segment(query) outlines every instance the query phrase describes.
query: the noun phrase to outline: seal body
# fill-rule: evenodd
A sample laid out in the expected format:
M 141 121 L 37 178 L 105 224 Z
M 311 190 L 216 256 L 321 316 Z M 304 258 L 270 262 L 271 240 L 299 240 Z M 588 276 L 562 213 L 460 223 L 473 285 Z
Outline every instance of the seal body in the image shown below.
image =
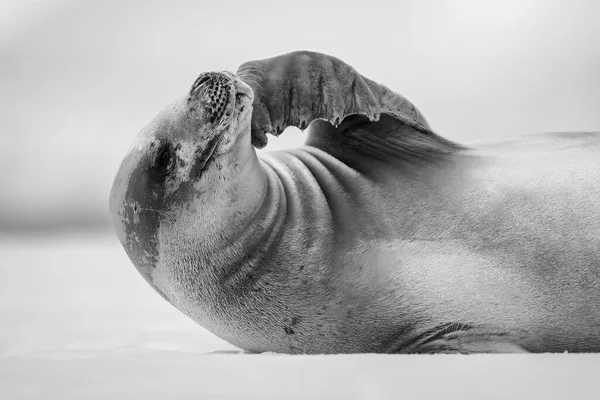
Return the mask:
M 600 133 L 570 133 L 527 136 L 517 141 L 469 149 L 437 136 L 419 111 L 403 97 L 362 76 L 338 59 L 316 53 L 300 52 L 244 64 L 236 74 L 201 74 L 189 93 L 171 105 L 143 130 L 118 172 L 111 194 L 111 212 L 117 233 L 134 265 L 159 293 L 181 311 L 222 338 L 246 350 L 294 353 L 564 352 L 600 352 Z M 289 124 L 309 129 L 307 145 L 295 150 L 256 154 L 254 148 L 266 145 L 266 132 L 278 134 Z

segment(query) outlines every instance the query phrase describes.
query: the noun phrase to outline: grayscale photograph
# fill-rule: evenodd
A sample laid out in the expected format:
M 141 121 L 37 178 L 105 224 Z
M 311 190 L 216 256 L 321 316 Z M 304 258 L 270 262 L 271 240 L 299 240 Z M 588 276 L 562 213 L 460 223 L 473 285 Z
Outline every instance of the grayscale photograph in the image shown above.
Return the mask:
M 589 0 L 226 1 L 0 0 L 0 399 L 542 399 L 599 399 L 600 357 L 600 1 Z

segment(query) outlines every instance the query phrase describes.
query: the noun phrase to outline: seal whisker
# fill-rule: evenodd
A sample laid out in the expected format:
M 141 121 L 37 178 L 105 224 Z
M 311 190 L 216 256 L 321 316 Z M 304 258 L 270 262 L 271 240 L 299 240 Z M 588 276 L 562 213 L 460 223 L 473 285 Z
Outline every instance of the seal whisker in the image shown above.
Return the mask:
M 263 79 L 256 74 L 250 71 L 238 71 L 237 75 L 239 76 L 237 77 L 246 76 L 251 76 L 258 79 Z
M 254 80 L 250 79 L 244 79 L 242 80 L 250 86 L 255 86 L 253 87 L 262 89 L 262 85 L 258 82 Z
M 240 67 L 239 67 L 237 71 L 239 72 L 237 73 L 244 72 L 252 71 L 252 72 L 260 74 L 264 76 L 264 72 L 258 68 L 250 65 L 244 65 Z
M 237 72 L 238 76 L 240 74 L 251 74 L 257 77 L 263 78 L 263 72 L 259 70 L 255 69 L 239 69 Z
M 245 81 L 250 81 L 258 85 L 260 84 L 260 78 L 257 77 L 249 74 L 241 74 L 243 75 L 239 75 L 240 79 L 241 79 Z
M 241 71 L 243 72 L 238 72 L 237 75 L 239 78 L 243 80 L 250 79 L 250 78 L 256 81 L 256 83 L 257 83 L 263 80 L 263 78 L 252 72 L 248 71 Z
M 262 89 L 262 86 L 260 82 L 258 77 L 247 74 L 249 73 L 244 73 L 242 74 L 238 74 L 238 77 L 243 81 L 249 84 L 251 84 L 261 89 Z

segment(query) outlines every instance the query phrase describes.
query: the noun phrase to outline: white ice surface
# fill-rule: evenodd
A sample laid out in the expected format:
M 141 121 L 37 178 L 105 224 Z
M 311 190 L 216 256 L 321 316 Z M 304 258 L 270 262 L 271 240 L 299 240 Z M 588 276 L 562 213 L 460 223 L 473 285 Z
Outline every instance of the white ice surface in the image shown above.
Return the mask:
M 292 356 L 271 354 L 255 355 L 245 354 L 201 328 L 174 309 L 154 292 L 137 273 L 114 238 L 106 234 L 30 238 L 0 237 L 0 399 L 35 398 L 168 398 L 183 397 L 206 398 L 332 398 L 355 399 L 412 398 L 574 398 L 600 399 L 600 355 L 561 355 L 428 356 L 343 355 L 337 356 Z

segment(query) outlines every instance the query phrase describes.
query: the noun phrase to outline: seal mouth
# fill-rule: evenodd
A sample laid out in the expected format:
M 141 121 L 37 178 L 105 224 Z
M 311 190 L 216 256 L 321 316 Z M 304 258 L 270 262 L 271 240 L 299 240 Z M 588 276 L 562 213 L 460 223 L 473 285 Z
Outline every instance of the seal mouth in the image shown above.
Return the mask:
M 225 130 L 219 134 L 212 138 L 208 143 L 204 150 L 201 154 L 197 164 L 198 165 L 197 170 L 196 176 L 199 178 L 208 165 L 214 158 L 215 151 L 225 136 Z
M 251 88 L 251 87 L 238 77 L 233 82 L 236 93 L 236 99 L 239 95 L 239 97 L 245 97 L 251 100 L 251 102 L 254 98 L 254 94 Z

